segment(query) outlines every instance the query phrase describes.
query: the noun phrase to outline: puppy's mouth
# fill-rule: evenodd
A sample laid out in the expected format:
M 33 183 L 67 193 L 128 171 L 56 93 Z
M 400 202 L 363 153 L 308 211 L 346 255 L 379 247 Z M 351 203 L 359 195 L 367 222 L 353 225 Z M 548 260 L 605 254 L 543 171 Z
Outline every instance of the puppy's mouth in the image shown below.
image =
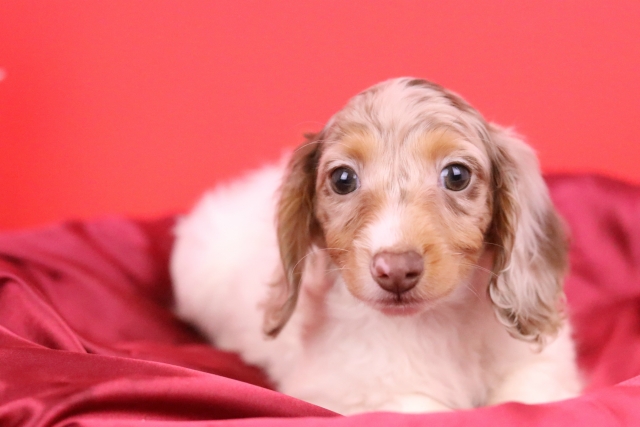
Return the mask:
M 374 308 L 387 315 L 394 316 L 410 316 L 421 312 L 427 308 L 429 304 L 427 301 L 406 295 L 400 294 L 395 294 L 378 300 L 373 303 Z

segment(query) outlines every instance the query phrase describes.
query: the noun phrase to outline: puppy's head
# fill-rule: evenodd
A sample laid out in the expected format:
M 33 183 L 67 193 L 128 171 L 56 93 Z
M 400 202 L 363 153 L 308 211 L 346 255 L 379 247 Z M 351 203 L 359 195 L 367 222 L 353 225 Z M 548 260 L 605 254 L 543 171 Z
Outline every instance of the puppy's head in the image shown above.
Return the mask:
M 556 332 L 561 323 L 560 305 L 566 248 L 561 225 L 553 209 L 534 154 L 528 146 L 505 130 L 489 124 L 461 98 L 437 85 L 418 79 L 402 78 L 381 83 L 356 96 L 328 122 L 324 129 L 293 154 L 282 188 L 278 212 L 278 235 L 281 257 L 286 277 L 282 283 L 285 299 L 270 305 L 265 317 L 265 332 L 275 337 L 295 309 L 304 264 L 303 259 L 314 245 L 326 251 L 340 270 L 344 283 L 353 296 L 388 315 L 410 315 L 428 309 L 460 287 L 467 286 L 482 256 L 489 257 L 492 274 L 487 290 L 498 317 L 512 335 L 524 340 L 539 342 Z

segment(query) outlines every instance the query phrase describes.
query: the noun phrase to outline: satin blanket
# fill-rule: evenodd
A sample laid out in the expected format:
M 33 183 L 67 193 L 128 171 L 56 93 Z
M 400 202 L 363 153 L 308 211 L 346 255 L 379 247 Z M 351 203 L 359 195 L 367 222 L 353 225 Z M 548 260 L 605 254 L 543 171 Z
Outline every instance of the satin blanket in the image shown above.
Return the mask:
M 142 221 L 119 218 L 88 222 L 68 222 L 41 229 L 0 234 L 0 426 L 130 426 L 167 427 L 188 425 L 207 426 L 429 426 L 489 426 L 640 425 L 640 187 L 596 176 L 554 176 L 546 178 L 555 203 L 571 230 L 571 271 L 565 287 L 582 369 L 588 386 L 582 398 L 542 405 L 507 404 L 474 410 L 439 414 L 412 415 L 376 413 L 345 417 L 273 391 L 262 372 L 241 362 L 237 356 L 211 348 L 195 331 L 172 316 L 171 286 L 167 268 L 172 239 L 173 218 Z

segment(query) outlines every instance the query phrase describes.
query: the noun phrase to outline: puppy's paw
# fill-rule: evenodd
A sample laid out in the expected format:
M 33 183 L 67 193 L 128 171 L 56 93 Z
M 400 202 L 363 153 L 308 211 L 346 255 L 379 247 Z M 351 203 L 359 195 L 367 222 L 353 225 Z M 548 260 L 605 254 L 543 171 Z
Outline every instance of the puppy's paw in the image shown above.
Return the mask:
M 378 411 L 387 411 L 407 413 L 445 412 L 452 411 L 452 408 L 448 407 L 442 403 L 435 400 L 425 395 L 417 393 L 411 393 L 397 396 L 379 408 Z

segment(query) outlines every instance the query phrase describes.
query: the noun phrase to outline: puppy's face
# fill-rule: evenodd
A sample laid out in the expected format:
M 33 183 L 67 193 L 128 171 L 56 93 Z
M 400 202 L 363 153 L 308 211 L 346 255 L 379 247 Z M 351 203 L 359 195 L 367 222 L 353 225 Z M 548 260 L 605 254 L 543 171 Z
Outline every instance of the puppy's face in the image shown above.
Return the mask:
M 457 289 L 472 285 L 473 272 L 487 271 L 487 293 L 498 319 L 514 337 L 539 343 L 556 332 L 562 323 L 562 283 L 566 262 L 566 243 L 562 225 L 553 208 L 533 151 L 509 131 L 488 123 L 460 97 L 437 85 L 419 79 L 399 78 L 378 84 L 352 98 L 344 108 L 331 118 L 319 135 L 293 153 L 287 175 L 283 181 L 277 215 L 279 248 L 285 277 L 276 282 L 265 316 L 264 329 L 267 335 L 276 336 L 294 311 L 301 284 L 305 257 L 314 246 L 327 251 L 339 270 L 349 291 L 357 298 L 388 314 L 412 314 L 428 308 Z
M 363 123 L 350 123 L 346 117 L 336 125 L 325 141 L 317 170 L 316 191 L 316 217 L 323 231 L 328 252 L 341 271 L 344 282 L 354 296 L 388 314 L 412 314 L 449 294 L 458 286 L 466 286 L 484 246 L 484 237 L 491 220 L 490 165 L 487 154 L 480 142 L 446 125 L 378 127 Z

